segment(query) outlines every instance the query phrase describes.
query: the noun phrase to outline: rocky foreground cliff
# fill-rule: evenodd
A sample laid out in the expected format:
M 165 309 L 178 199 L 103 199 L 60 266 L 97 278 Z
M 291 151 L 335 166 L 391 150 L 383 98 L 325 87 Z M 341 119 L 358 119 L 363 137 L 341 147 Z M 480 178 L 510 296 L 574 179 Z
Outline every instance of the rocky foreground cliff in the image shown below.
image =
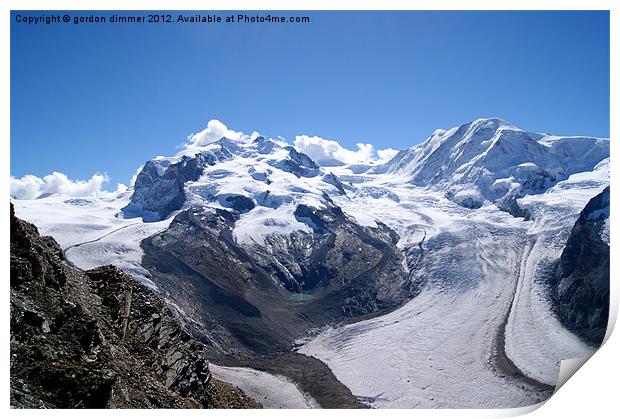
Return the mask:
M 555 277 L 551 282 L 551 295 L 554 301 L 554 310 L 566 327 L 594 346 L 602 344 L 606 332 L 609 314 L 610 284 L 610 257 L 609 234 L 610 190 L 608 186 L 599 194 L 590 200 L 580 215 L 572 230 L 561 256 Z
M 202 344 L 187 333 L 178 315 L 160 297 L 111 265 L 88 271 L 82 271 L 67 264 L 59 245 L 50 237 L 41 237 L 35 226 L 16 218 L 11 204 L 10 224 L 11 234 L 10 252 L 11 352 L 10 405 L 15 408 L 254 408 L 261 406 L 236 388 L 212 378 Z

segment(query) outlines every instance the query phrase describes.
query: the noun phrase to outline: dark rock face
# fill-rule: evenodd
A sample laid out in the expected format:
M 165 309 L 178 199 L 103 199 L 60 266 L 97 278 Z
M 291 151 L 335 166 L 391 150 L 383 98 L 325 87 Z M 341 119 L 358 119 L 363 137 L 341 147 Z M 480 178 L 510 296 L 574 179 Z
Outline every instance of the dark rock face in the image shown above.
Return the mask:
M 271 153 L 274 148 L 277 144 L 272 140 L 264 138 L 263 136 L 258 136 L 254 141 L 257 147 L 257 150 L 259 154 L 267 154 Z
M 137 176 L 131 201 L 123 210 L 126 217 L 140 216 L 146 221 L 158 221 L 164 219 L 172 212 L 181 208 L 186 200 L 184 186 L 186 182 L 199 180 L 205 166 L 214 165 L 218 162 L 232 158 L 231 153 L 222 145 L 219 150 L 199 153 L 193 158 L 185 156 L 178 162 L 163 168 L 157 161 L 149 160 Z
M 160 174 L 159 169 L 154 161 L 147 161 L 144 167 L 137 177 L 134 187 L 134 191 L 131 202 L 122 210 L 126 217 L 137 216 L 141 216 L 147 221 L 158 221 L 164 218 L 171 212 L 178 209 L 183 205 L 185 198 L 183 183 L 176 175 L 178 174 L 178 167 L 170 167 Z
M 35 227 L 16 218 L 11 207 L 11 406 L 19 408 L 186 408 L 209 407 L 257 407 L 256 403 L 238 390 L 211 378 L 204 346 L 187 333 L 177 313 L 173 311 L 155 294 L 111 265 L 84 272 L 64 264 L 62 252 L 55 241 L 48 237 L 40 237 Z
M 609 246 L 601 237 L 601 232 L 604 227 L 605 219 L 609 217 L 610 199 L 610 190 L 608 186 L 603 192 L 591 199 L 582 212 L 574 226 L 561 257 L 551 289 L 555 312 L 567 328 L 577 334 L 590 344 L 597 346 L 601 344 L 606 331 L 609 313 L 609 291 L 610 287 Z
M 287 159 L 280 161 L 273 161 L 270 163 L 272 166 L 293 174 L 298 177 L 313 177 L 318 175 L 320 171 L 320 166 L 307 155 L 299 152 L 290 146 L 285 148 L 289 151 L 289 156 Z
M 520 218 L 524 218 L 526 221 L 531 219 L 531 213 L 526 209 L 521 207 L 518 203 L 517 199 L 521 197 L 521 195 L 517 193 L 513 194 L 508 193 L 504 196 L 496 201 L 495 204 L 499 209 L 506 212 L 510 214 L 514 217 Z
M 214 354 L 230 354 L 240 357 L 263 355 L 290 350 L 293 341 L 310 329 L 334 322 L 347 321 L 393 308 L 411 298 L 407 277 L 402 265 L 402 253 L 395 248 L 399 237 L 384 224 L 374 228 L 359 226 L 336 206 L 328 204 L 322 210 L 300 204 L 295 212 L 297 219 L 310 225 L 314 233 L 298 231 L 286 236 L 272 235 L 265 237 L 264 243 L 238 244 L 231 233 L 239 216 L 236 212 L 196 207 L 178 214 L 167 230 L 143 241 L 143 266 L 151 272 L 153 280 L 188 317 L 195 320 L 194 329 L 210 345 Z
M 229 195 L 220 200 L 223 206 L 231 208 L 239 212 L 246 212 L 251 210 L 255 207 L 255 203 L 251 198 L 241 195 Z

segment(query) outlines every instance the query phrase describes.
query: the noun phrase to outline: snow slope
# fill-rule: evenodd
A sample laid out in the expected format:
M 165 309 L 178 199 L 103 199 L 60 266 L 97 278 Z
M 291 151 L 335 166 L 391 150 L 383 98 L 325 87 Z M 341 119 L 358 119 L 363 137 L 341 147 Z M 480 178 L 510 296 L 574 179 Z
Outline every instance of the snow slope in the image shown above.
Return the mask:
M 85 270 L 108 264 L 114 264 L 151 288 L 155 288 L 148 271 L 141 267 L 142 251 L 140 247 L 141 240 L 167 228 L 172 218 L 155 223 L 145 223 L 138 219 L 126 219 L 122 217 L 121 208 L 129 202 L 128 194 L 115 198 L 72 198 L 64 195 L 56 194 L 51 196 L 33 200 L 13 200 L 16 214 L 21 218 L 35 224 L 42 235 L 52 235 L 60 245 L 69 261 L 78 267 Z

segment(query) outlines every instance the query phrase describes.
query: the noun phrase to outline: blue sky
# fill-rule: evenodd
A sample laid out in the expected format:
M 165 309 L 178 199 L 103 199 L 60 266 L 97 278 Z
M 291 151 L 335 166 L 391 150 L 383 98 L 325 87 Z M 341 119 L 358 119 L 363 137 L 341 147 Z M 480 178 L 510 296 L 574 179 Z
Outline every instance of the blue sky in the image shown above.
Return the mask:
M 11 24 L 11 175 L 19 177 L 30 173 L 41 177 L 55 170 L 74 178 L 89 178 L 94 172 L 109 174 L 110 184 L 127 183 L 139 165 L 157 155 L 173 155 L 189 134 L 203 129 L 209 119 L 217 118 L 236 131 L 284 137 L 291 142 L 296 135 L 307 134 L 335 140 L 351 149 L 359 142 L 370 143 L 379 148 L 405 148 L 424 140 L 437 128 L 448 128 L 480 117 L 499 116 L 527 130 L 568 135 L 609 136 L 609 12 L 468 12 L 299 12 L 312 18 L 310 23 L 274 25 L 241 24 L 221 25 L 170 24 L 28 25 L 15 23 L 14 15 L 40 15 L 36 12 L 13 12 Z

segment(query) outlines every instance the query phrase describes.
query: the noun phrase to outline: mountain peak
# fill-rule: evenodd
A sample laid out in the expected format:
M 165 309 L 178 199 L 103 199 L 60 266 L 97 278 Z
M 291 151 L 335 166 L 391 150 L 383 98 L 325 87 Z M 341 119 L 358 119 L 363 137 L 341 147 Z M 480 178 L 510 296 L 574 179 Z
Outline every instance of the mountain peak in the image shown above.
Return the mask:
M 484 125 L 490 125 L 499 126 L 497 127 L 504 125 L 512 126 L 512 124 L 511 124 L 502 118 L 496 117 L 484 117 L 482 118 L 478 118 L 471 122 L 469 123 L 473 126 Z
M 446 130 L 435 130 L 427 140 L 416 146 L 400 152 L 389 162 L 370 171 L 375 174 L 388 173 L 405 178 L 417 186 L 431 187 L 442 191 L 455 202 L 471 207 L 481 207 L 485 201 L 494 202 L 505 200 L 511 201 L 527 193 L 540 193 L 549 187 L 575 173 L 592 170 L 602 160 L 609 156 L 609 140 L 586 137 L 561 137 L 527 132 L 500 118 L 483 118 Z M 466 201 L 461 201 L 459 197 L 466 197 Z

